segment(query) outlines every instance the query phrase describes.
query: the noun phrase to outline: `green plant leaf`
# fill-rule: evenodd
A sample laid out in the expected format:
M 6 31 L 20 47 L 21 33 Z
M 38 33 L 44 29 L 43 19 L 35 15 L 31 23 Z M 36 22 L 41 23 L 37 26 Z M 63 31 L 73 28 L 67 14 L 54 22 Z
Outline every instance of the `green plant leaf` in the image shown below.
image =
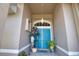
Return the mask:
M 27 56 L 26 52 L 24 51 L 23 51 L 19 53 L 19 56 Z

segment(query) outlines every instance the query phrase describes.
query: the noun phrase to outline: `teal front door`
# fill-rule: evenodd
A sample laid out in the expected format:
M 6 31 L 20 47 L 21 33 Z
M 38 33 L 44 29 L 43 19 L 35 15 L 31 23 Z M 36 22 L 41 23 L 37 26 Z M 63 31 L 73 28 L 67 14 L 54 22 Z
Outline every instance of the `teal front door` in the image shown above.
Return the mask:
M 48 28 L 49 29 L 45 29 L 47 28 L 43 29 L 43 47 L 44 49 L 48 48 L 48 43 L 50 39 L 51 41 L 50 29 Z
M 39 35 L 37 39 L 38 41 L 37 48 L 40 49 L 48 49 L 48 43 L 51 39 L 51 37 L 50 28 L 38 28 L 39 32 Z

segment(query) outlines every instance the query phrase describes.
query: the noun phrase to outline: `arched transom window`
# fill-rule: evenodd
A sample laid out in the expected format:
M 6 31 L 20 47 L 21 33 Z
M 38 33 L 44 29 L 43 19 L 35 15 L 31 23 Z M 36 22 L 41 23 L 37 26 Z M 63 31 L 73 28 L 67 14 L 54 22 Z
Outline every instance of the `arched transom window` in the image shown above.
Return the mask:
M 45 22 L 42 23 L 40 22 L 37 23 L 33 26 L 50 26 L 50 24 Z

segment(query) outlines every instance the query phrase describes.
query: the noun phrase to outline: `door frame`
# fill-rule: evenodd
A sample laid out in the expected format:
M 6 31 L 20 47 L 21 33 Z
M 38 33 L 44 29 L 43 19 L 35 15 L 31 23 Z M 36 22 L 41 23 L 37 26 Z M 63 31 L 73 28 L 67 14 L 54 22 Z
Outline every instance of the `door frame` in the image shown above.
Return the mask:
M 51 32 L 51 40 L 54 40 L 54 34 L 53 33 L 55 33 L 53 32 L 53 24 L 50 21 L 47 21 L 47 20 L 43 20 L 45 22 L 51 25 L 50 26 L 47 26 L 47 27 L 50 27 L 50 32 Z M 37 23 L 41 22 L 41 20 L 38 20 L 33 22 L 33 26 Z M 42 26 L 36 26 L 40 28 L 41 27 L 42 28 Z M 43 26 L 43 27 L 46 27 L 46 26 Z
M 51 35 L 50 33 L 51 37 L 51 40 L 54 40 L 53 29 L 53 24 L 49 21 L 45 20 L 43 21 L 47 23 L 51 25 L 49 26 L 37 26 L 37 28 L 50 28 L 50 31 Z M 41 22 L 41 20 L 36 20 L 38 21 L 33 22 L 33 26 L 37 23 Z M 39 49 L 42 50 L 49 50 L 47 49 Z

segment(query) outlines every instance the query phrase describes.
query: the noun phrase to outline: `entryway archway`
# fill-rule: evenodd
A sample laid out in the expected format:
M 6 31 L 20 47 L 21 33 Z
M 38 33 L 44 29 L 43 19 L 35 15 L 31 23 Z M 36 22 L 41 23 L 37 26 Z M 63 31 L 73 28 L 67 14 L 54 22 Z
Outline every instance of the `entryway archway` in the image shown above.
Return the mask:
M 48 49 L 48 42 L 53 39 L 52 36 L 53 36 L 52 32 L 53 34 L 52 26 L 51 22 L 50 22 L 46 20 L 45 19 L 42 23 L 41 20 L 35 22 L 34 21 L 33 26 L 36 26 L 38 28 L 39 34 L 38 39 L 37 37 L 38 43 L 36 48 L 41 49 Z

